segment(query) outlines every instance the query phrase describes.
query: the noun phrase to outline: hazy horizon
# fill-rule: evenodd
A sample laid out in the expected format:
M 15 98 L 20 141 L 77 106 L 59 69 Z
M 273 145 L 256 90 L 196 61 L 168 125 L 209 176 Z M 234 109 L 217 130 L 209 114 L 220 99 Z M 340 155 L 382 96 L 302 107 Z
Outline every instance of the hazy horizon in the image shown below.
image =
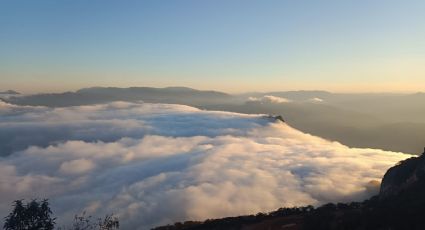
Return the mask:
M 423 14 L 425 3 L 421 1 L 338 1 L 316 2 L 282 1 L 220 1 L 208 2 L 192 1 L 162 3 L 155 1 L 131 1 L 124 3 L 112 1 L 84 1 L 80 0 L 63 2 L 45 0 L 41 1 L 1 1 L 0 6 L 0 25 L 2 32 L 0 39 L 0 87 L 29 93 L 66 91 L 93 86 L 115 86 L 119 87 L 140 86 L 160 87 L 181 85 L 199 89 L 210 89 L 233 93 L 259 91 L 304 90 L 323 90 L 335 92 L 420 92 L 425 84 L 425 18 Z
M 403 89 L 391 91 L 381 90 L 368 91 L 368 90 L 353 91 L 347 90 L 331 90 L 320 88 L 288 88 L 264 89 L 237 91 L 227 91 L 224 89 L 222 90 L 215 88 L 208 87 L 202 88 L 193 87 L 185 85 L 125 85 L 121 86 L 113 85 L 88 85 L 84 86 L 78 87 L 73 87 L 65 89 L 56 89 L 36 90 L 32 89 L 26 90 L 26 87 L 19 87 L 11 88 L 1 87 L 0 92 L 5 92 L 9 90 L 12 90 L 25 95 L 52 93 L 57 93 L 74 92 L 82 89 L 93 88 L 136 88 L 140 87 L 157 88 L 161 89 L 166 88 L 181 87 L 185 88 L 189 88 L 202 91 L 214 91 L 221 92 L 233 95 L 256 93 L 284 92 L 297 91 L 321 91 L 338 94 L 407 94 L 424 93 L 425 90 L 407 90 Z

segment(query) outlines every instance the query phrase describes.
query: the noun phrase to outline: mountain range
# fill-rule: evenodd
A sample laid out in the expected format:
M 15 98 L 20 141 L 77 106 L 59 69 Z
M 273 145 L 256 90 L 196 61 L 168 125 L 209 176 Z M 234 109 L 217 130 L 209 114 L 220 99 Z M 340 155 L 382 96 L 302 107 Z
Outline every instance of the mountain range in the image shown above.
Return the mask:
M 156 103 L 162 103 L 183 104 L 205 109 L 257 114 L 271 114 L 282 115 L 287 123 L 304 132 L 331 140 L 340 142 L 351 147 L 376 148 L 413 154 L 421 150 L 425 139 L 425 123 L 423 119 L 425 115 L 425 93 L 408 94 L 372 93 L 355 94 L 333 93 L 325 91 L 293 91 L 235 94 L 231 94 L 215 91 L 205 91 L 182 87 L 155 88 L 145 87 L 118 88 L 114 87 L 94 87 L 82 89 L 72 92 L 11 96 L 1 99 L 10 104 L 56 107 L 61 107 L 96 104 L 114 101 L 142 101 Z
M 201 91 L 189 88 L 183 87 L 153 88 L 151 87 L 140 87 L 122 88 L 110 87 L 106 88 L 100 87 L 94 87 L 92 88 L 86 88 L 71 92 L 44 94 L 29 95 L 21 97 L 12 97 L 6 100 L 6 102 L 19 105 L 45 106 L 52 107 L 60 107 L 86 105 L 104 103 L 115 101 L 126 101 L 130 102 L 141 101 L 156 103 L 169 103 L 182 104 L 201 105 L 219 103 L 217 102 L 229 100 L 231 96 L 227 94 L 215 91 Z

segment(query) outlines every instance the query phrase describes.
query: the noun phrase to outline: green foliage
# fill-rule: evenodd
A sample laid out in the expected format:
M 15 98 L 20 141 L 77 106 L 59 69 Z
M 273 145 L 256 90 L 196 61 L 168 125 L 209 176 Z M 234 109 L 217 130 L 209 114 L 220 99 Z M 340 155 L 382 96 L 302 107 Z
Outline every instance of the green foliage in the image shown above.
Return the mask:
M 4 229 L 7 230 L 53 230 L 55 223 L 55 219 L 50 216 L 52 213 L 47 199 L 40 201 L 40 202 L 34 199 L 28 203 L 24 204 L 22 200 L 17 200 L 13 202 L 13 209 L 11 213 L 5 218 Z

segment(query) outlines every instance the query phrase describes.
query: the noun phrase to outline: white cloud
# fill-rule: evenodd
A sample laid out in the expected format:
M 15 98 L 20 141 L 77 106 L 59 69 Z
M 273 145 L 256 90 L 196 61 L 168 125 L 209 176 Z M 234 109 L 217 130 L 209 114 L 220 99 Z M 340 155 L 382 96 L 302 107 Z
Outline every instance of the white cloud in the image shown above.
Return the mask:
M 90 160 L 89 160 L 82 158 L 83 159 L 79 159 L 63 162 L 60 166 L 60 171 L 66 174 L 79 174 L 86 173 L 93 169 L 95 166 L 95 164 Z
M 319 103 L 324 102 L 324 100 L 320 98 L 316 97 L 309 99 L 310 102 Z
M 248 97 L 248 101 L 255 102 L 260 102 L 261 100 L 261 98 L 255 97 Z
M 263 99 L 269 102 L 274 103 L 285 103 L 292 102 L 288 99 L 284 98 L 270 95 L 265 95 L 267 96 L 263 96 Z
M 270 103 L 278 103 L 276 104 L 283 103 L 288 103 L 292 101 L 286 98 L 269 95 L 264 95 L 264 96 L 259 98 L 257 97 L 250 97 L 249 96 L 248 101 L 253 102 Z
M 0 215 L 6 216 L 13 199 L 50 197 L 53 210 L 59 217 L 58 223 L 71 222 L 73 215 L 84 210 L 95 216 L 111 213 L 118 214 L 124 229 L 141 229 L 182 220 L 214 218 L 269 211 L 285 206 L 316 205 L 327 202 L 362 200 L 376 192 L 377 183 L 390 166 L 410 156 L 405 154 L 372 149 L 361 149 L 351 148 L 300 132 L 279 121 L 274 122 L 259 115 L 250 115 L 222 112 L 202 111 L 188 106 L 176 105 L 132 103 L 121 102 L 102 105 L 74 107 L 55 109 L 40 107 L 3 106 L 0 112 L 0 132 L 20 136 L 18 143 L 25 145 L 25 149 L 16 151 L 0 160 Z M 36 135 L 33 139 L 28 135 Z

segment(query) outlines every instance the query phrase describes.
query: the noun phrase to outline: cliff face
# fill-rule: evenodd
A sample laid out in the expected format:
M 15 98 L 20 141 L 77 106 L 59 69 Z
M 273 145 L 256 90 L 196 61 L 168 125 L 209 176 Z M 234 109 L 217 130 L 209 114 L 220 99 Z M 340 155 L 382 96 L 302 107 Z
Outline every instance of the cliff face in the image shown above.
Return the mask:
M 407 159 L 401 162 L 387 171 L 382 180 L 379 197 L 383 199 L 390 197 L 395 196 L 412 188 L 416 187 L 425 180 L 425 153 L 420 156 Z

